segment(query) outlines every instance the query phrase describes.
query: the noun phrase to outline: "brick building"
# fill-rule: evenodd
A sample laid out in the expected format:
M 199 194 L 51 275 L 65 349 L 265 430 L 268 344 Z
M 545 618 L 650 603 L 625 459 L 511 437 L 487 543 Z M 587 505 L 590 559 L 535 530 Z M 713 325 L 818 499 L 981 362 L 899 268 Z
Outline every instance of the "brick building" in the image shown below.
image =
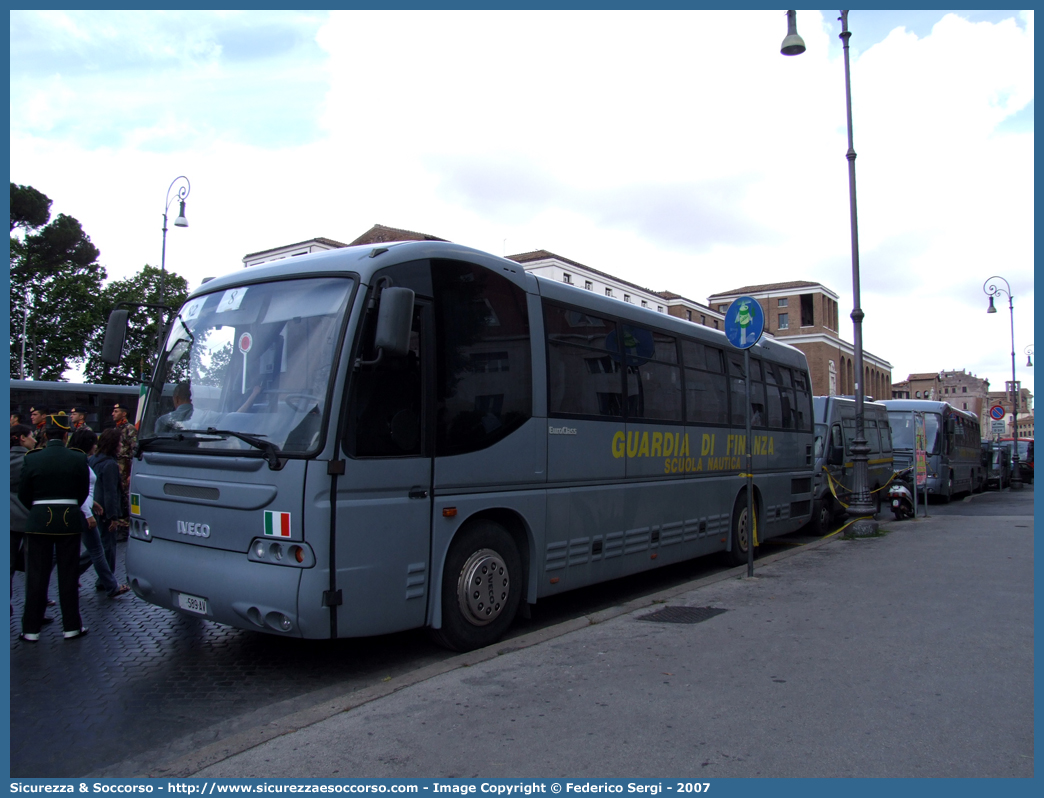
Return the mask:
M 814 395 L 855 395 L 854 346 L 840 338 L 838 295 L 822 284 L 803 280 L 764 285 L 748 286 L 712 295 L 708 299 L 708 305 L 723 314 L 733 300 L 744 295 L 754 297 L 761 306 L 765 317 L 766 331 L 803 351 L 809 363 Z M 880 399 L 889 398 L 891 391 L 891 363 L 864 350 L 863 356 L 865 396 Z

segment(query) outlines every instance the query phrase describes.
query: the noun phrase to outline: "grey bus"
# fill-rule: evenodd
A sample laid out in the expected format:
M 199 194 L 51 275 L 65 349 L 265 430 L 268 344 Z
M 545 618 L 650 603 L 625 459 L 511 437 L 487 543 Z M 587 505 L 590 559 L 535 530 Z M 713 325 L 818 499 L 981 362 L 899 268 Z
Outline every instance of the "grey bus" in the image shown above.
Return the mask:
M 113 406 L 118 403 L 127 408 L 129 417 L 134 420 L 140 392 L 139 386 L 95 384 L 24 380 L 10 380 L 10 413 L 19 413 L 28 425 L 31 407 L 45 408 L 50 412 L 69 411 L 74 407 L 85 413 L 85 423 L 97 432 L 116 425 L 111 416 Z
M 943 401 L 908 399 L 882 400 L 887 409 L 893 438 L 895 468 L 899 470 L 911 465 L 914 459 L 915 433 L 915 414 L 923 414 L 926 438 L 926 482 L 922 489 L 930 496 L 936 496 L 946 503 L 957 493 L 971 493 L 981 482 L 981 440 L 979 419 L 975 414 L 958 409 Z
M 851 450 L 856 434 L 855 401 L 852 397 L 834 396 L 817 396 L 813 398 L 815 430 L 814 498 L 812 528 L 818 534 L 826 533 L 833 519 L 850 503 L 853 478 L 853 464 Z M 892 443 L 887 410 L 883 404 L 873 401 L 864 401 L 864 435 L 870 450 L 868 457 L 868 485 L 875 508 L 879 513 L 883 498 L 882 491 L 893 475 Z
M 358 637 L 427 626 L 449 648 L 468 650 L 497 641 L 523 602 L 722 550 L 737 564 L 744 563 L 750 538 L 745 495 L 745 378 L 742 355 L 719 332 L 529 274 L 514 262 L 446 242 L 405 242 L 334 250 L 244 269 L 201 285 L 173 319 L 147 398 L 131 480 L 131 528 L 126 559 L 129 582 L 137 595 L 153 604 L 244 629 L 308 638 Z M 797 530 L 811 514 L 812 403 L 804 354 L 774 339 L 751 349 L 755 541 Z

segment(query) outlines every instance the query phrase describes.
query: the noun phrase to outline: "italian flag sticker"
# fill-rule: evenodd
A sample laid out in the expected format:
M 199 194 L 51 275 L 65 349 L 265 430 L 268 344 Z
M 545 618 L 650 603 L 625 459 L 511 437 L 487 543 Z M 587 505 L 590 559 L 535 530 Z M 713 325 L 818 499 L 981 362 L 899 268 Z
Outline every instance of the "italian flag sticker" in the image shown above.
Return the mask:
M 140 516 L 140 495 L 135 493 L 130 493 L 130 513 L 134 516 Z
M 287 538 L 291 537 L 291 518 L 290 513 L 269 511 L 264 511 L 264 535 L 269 536 L 282 537 Z

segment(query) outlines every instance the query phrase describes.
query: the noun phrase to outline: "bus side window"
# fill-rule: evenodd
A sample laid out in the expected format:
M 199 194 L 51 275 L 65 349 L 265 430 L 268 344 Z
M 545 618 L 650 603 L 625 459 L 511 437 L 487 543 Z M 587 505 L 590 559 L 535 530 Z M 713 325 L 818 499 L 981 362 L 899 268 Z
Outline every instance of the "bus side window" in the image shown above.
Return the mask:
M 685 369 L 686 421 L 692 423 L 728 424 L 728 396 L 727 381 L 724 373 L 723 354 L 721 350 L 682 338 L 682 352 Z
M 624 353 L 617 355 L 626 362 L 627 418 L 641 418 L 653 420 L 681 422 L 683 415 L 683 401 L 680 369 L 678 359 L 676 339 L 668 335 L 627 324 L 619 326 L 624 343 Z
M 545 302 L 543 307 L 548 356 L 549 414 L 553 416 L 563 415 L 597 417 L 602 416 L 623 417 L 624 401 L 620 356 L 613 357 L 609 343 L 616 335 L 617 327 L 614 322 L 577 310 Z
M 413 324 L 409 351 L 402 357 L 385 355 L 375 364 L 362 366 L 353 374 L 345 444 L 349 454 L 356 457 L 391 457 L 423 454 L 423 391 L 421 335 L 423 305 L 417 304 L 414 309 Z M 368 313 L 363 334 L 363 351 L 371 351 L 378 309 L 374 307 Z
M 435 448 L 437 456 L 461 454 L 481 450 L 494 444 L 524 424 L 532 416 L 532 375 L 528 310 L 525 292 L 509 280 L 493 271 L 473 264 L 449 260 L 432 260 L 431 273 L 435 302 L 436 358 L 436 423 Z
M 865 435 L 871 454 L 875 454 L 880 453 L 881 447 L 878 429 L 877 420 L 870 418 L 864 418 L 864 429 Z

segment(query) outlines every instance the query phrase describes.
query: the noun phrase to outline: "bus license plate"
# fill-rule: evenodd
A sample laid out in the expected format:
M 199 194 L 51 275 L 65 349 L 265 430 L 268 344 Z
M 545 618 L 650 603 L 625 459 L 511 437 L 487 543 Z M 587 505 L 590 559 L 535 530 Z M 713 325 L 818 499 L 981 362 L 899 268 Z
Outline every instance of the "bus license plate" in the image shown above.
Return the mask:
M 178 606 L 183 610 L 202 615 L 208 615 L 207 599 L 182 593 L 178 593 Z

